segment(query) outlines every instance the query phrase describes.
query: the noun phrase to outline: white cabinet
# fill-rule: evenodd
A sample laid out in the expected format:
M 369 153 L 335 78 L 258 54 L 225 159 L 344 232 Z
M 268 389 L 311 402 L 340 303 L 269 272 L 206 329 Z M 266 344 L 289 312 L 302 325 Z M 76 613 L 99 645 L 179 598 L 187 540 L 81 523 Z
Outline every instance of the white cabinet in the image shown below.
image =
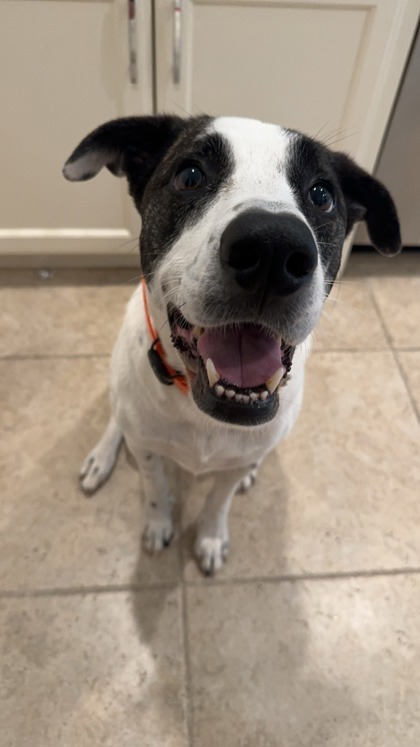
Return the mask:
M 158 108 L 164 111 L 237 115 L 254 117 L 284 125 L 333 142 L 352 153 L 368 168 L 373 166 L 414 33 L 420 7 L 419 0 L 335 0 L 326 3 L 309 0 L 181 0 L 180 12 L 166 0 L 156 0 L 157 70 Z M 181 28 L 181 44 L 180 83 L 174 83 L 172 62 L 175 30 L 174 15 L 178 12 Z
M 0 88 L 2 101 L 0 154 L 1 168 L 0 193 L 0 252 L 5 255 L 38 255 L 61 254 L 127 254 L 126 242 L 138 235 L 139 220 L 131 206 L 125 181 L 111 178 L 107 172 L 99 175 L 94 184 L 71 184 L 62 177 L 61 169 L 65 160 L 83 136 L 103 121 L 134 112 L 149 114 L 152 110 L 152 39 L 151 7 L 147 0 L 138 3 L 137 35 L 139 80 L 137 85 L 130 84 L 128 68 L 128 0 L 0 0 Z
M 0 0 L 0 88 L 2 99 L 0 160 L 0 254 L 2 263 L 16 264 L 16 256 L 29 255 L 34 264 L 43 264 L 50 255 L 69 255 L 75 264 L 96 254 L 97 262 L 127 263 L 127 243 L 138 235 L 139 219 L 130 203 L 125 182 L 102 172 L 93 183 L 70 184 L 60 176 L 63 162 L 82 137 L 99 124 L 114 117 L 152 112 L 155 91 L 158 111 L 185 114 L 199 113 L 241 115 L 272 121 L 313 134 L 353 154 L 368 169 L 374 164 L 416 28 L 420 0 L 334 0 L 328 3 L 309 0 L 137 0 L 138 84 L 129 81 L 128 22 L 128 0 Z M 179 33 L 180 82 L 175 82 L 173 58 L 177 29 Z

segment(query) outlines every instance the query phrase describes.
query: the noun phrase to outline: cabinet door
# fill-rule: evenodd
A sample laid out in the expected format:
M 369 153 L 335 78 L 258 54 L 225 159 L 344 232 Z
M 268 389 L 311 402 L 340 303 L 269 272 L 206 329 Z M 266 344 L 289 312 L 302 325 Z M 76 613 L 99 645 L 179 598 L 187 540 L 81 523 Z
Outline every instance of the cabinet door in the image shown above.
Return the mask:
M 163 111 L 233 115 L 254 117 L 298 129 L 348 151 L 369 169 L 373 166 L 415 30 L 419 9 L 419 0 L 349 0 L 321 3 L 315 0 L 177 0 L 156 0 L 157 58 L 157 80 L 158 108 Z M 173 58 L 176 30 L 181 28 L 179 83 L 174 79 Z
M 419 29 L 410 59 L 398 97 L 388 132 L 376 171 L 376 176 L 391 190 L 396 203 L 401 225 L 403 246 L 420 246 L 420 214 L 419 210 L 420 178 L 419 166 L 420 162 L 420 29 Z M 356 243 L 369 244 L 369 239 L 363 223 L 355 239 Z
M 0 0 L 0 86 L 2 101 L 0 158 L 1 162 L 0 203 L 0 251 L 3 255 L 96 254 L 127 254 L 127 241 L 138 235 L 139 221 L 130 205 L 125 180 L 114 179 L 108 172 L 99 174 L 94 183 L 71 184 L 62 177 L 61 170 L 64 162 L 81 138 L 102 122 L 115 117 L 133 113 L 150 113 L 152 109 L 152 49 L 150 4 L 145 0 L 137 4 L 138 84 L 130 84 L 128 60 L 128 0 Z

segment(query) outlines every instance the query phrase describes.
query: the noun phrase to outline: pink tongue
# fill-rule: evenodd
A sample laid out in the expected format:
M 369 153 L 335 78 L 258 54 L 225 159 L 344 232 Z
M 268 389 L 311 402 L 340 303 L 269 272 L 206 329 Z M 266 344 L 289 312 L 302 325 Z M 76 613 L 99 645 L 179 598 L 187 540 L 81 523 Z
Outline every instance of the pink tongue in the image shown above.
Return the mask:
M 277 371 L 281 365 L 282 352 L 280 344 L 272 337 L 256 325 L 248 325 L 241 328 L 229 327 L 223 330 L 219 329 L 209 329 L 199 337 L 197 345 L 199 353 L 205 364 L 207 359 L 211 358 L 221 378 L 241 388 L 255 387 L 261 385 Z

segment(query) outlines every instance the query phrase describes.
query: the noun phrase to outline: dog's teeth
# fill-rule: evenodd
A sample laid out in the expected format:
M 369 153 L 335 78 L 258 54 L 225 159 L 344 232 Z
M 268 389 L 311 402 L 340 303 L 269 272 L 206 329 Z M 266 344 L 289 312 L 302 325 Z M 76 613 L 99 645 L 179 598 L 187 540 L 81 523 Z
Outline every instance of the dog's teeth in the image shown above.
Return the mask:
M 262 401 L 266 401 L 269 395 L 269 393 L 268 391 L 264 391 L 260 393 L 260 398 Z
M 193 328 L 192 333 L 193 337 L 197 339 L 203 334 L 204 330 L 202 327 L 195 325 Z
M 236 391 L 227 389 L 225 392 L 225 396 L 229 399 L 231 399 L 235 396 L 235 392 Z
M 246 395 L 242 395 L 242 400 L 244 404 L 248 404 L 250 401 L 250 396 Z
M 254 402 L 258 399 L 259 399 L 259 394 L 255 392 L 251 392 L 249 396 L 250 396 L 251 401 Z
M 242 402 L 243 396 L 239 394 L 235 394 L 235 401 L 238 402 Z
M 284 369 L 282 365 L 270 378 L 270 379 L 265 382 L 267 387 L 271 393 L 273 393 L 279 384 L 282 377 L 284 373 Z
M 208 358 L 206 362 L 206 369 L 210 387 L 212 387 L 219 381 L 220 377 L 215 367 L 211 358 Z
M 217 396 L 220 397 L 224 394 L 225 390 L 223 386 L 221 385 L 216 385 L 215 390 Z

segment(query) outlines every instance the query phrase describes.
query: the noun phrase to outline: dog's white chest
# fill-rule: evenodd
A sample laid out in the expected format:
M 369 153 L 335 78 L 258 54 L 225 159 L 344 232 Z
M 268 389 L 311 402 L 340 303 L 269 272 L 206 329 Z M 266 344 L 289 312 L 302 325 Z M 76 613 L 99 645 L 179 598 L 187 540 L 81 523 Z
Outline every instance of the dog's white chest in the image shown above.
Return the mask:
M 267 438 L 260 439 L 247 431 L 233 432 L 217 424 L 209 426 L 208 421 L 191 423 L 183 417 L 183 408 L 188 407 L 187 402 L 179 402 L 182 396 L 171 390 L 165 390 L 165 398 L 163 403 L 154 401 L 154 406 L 150 406 L 153 398 L 143 397 L 135 403 L 133 399 L 125 400 L 120 391 L 114 407 L 114 414 L 124 433 L 128 448 L 135 458 L 139 450 L 149 450 L 154 453 L 172 459 L 184 469 L 196 475 L 214 471 L 245 467 L 259 460 L 267 452 Z M 271 443 L 274 434 L 267 434 Z

